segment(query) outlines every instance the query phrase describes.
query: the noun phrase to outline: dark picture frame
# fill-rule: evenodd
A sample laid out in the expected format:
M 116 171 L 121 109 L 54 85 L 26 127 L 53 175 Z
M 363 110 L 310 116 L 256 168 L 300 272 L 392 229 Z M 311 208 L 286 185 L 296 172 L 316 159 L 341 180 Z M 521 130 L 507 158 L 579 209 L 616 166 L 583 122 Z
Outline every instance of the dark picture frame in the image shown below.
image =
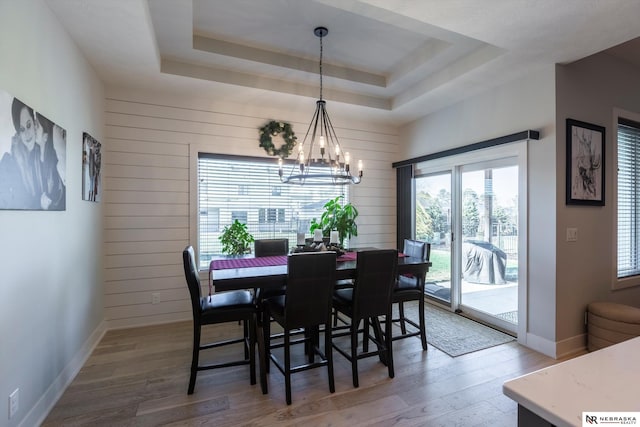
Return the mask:
M 82 200 L 96 202 L 100 202 L 102 193 L 101 155 L 102 151 L 101 143 L 94 138 L 87 132 L 83 132 L 82 172 Z
M 569 118 L 566 121 L 566 142 L 567 146 L 566 161 L 566 205 L 605 206 L 605 127 Z

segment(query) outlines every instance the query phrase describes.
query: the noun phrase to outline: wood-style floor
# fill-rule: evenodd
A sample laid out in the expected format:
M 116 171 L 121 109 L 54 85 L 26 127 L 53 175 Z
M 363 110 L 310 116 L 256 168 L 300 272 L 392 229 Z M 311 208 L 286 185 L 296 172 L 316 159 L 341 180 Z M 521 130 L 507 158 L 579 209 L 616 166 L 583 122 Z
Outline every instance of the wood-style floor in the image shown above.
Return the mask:
M 360 388 L 352 387 L 350 364 L 334 350 L 336 393 L 330 394 L 325 367 L 294 374 L 292 381 L 293 405 L 286 406 L 283 375 L 272 365 L 268 379 L 269 395 L 262 395 L 259 383 L 250 386 L 248 365 L 243 366 L 199 372 L 194 395 L 187 395 L 192 339 L 191 321 L 107 332 L 78 375 L 45 420 L 44 426 L 253 426 L 288 425 L 321 426 L 515 426 L 517 422 L 517 404 L 502 394 L 503 381 L 555 364 L 559 362 L 513 342 L 453 358 L 432 346 L 424 353 L 417 337 L 394 341 L 395 378 L 389 378 L 387 369 L 375 357 L 360 361 Z M 232 324 L 207 326 L 209 337 L 230 337 L 241 333 L 241 325 Z M 241 348 L 233 346 L 223 350 L 211 350 L 221 357 L 222 353 L 237 355 Z

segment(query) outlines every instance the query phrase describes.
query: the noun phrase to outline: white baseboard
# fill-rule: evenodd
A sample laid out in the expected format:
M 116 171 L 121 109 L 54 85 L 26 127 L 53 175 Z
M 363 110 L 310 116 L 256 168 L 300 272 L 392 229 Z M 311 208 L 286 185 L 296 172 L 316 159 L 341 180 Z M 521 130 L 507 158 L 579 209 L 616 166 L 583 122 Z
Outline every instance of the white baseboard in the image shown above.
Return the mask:
M 533 334 L 528 333 L 524 341 L 519 340 L 519 343 L 534 350 L 553 358 L 557 359 L 583 352 L 586 348 L 586 335 L 582 334 L 560 341 L 556 342 L 545 339 Z
M 556 356 L 556 343 L 536 335 L 530 333 L 526 333 L 525 342 L 519 342 L 527 347 L 553 358 L 557 357 Z
M 193 319 L 191 312 L 180 312 L 176 313 L 172 313 L 153 316 L 148 316 L 136 318 L 127 318 L 123 319 L 107 320 L 106 323 L 107 330 L 114 330 L 157 325 L 182 321 L 189 321 Z
M 587 337 L 586 332 L 567 339 L 560 341 L 556 343 L 556 358 L 562 358 L 571 356 L 586 351 L 587 346 L 586 341 Z
M 34 406 L 28 413 L 19 425 L 19 427 L 25 427 L 38 426 L 42 424 L 49 413 L 78 373 L 106 332 L 106 324 L 103 320 L 85 342 L 77 353 L 49 387 Z

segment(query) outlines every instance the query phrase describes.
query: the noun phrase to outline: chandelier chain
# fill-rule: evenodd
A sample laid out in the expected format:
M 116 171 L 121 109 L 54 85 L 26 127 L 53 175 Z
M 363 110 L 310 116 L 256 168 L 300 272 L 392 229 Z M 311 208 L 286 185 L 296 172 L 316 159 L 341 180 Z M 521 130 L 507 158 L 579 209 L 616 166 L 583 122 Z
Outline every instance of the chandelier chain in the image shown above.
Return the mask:
M 322 65 L 323 53 L 323 37 L 322 35 L 319 37 L 320 41 L 320 59 L 319 63 L 320 81 L 320 95 L 319 99 L 322 100 L 323 98 L 323 69 Z

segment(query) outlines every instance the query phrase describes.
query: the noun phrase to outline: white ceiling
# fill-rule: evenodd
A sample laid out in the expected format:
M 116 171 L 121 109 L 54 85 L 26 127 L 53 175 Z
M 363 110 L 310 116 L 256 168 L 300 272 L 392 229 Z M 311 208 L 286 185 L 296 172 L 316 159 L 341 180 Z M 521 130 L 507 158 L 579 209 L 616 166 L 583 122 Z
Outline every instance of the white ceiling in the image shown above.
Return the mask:
M 320 39 L 313 34 L 314 27 L 325 26 L 330 31 L 323 41 L 323 95 L 330 111 L 338 109 L 400 124 L 409 121 L 520 76 L 538 67 L 559 63 L 566 64 L 639 37 L 640 0 L 247 0 L 45 0 L 103 80 L 109 85 L 213 96 L 233 102 L 267 102 L 272 105 L 294 107 L 318 98 Z M 611 53 L 640 65 L 640 47 L 637 40 L 615 49 Z

